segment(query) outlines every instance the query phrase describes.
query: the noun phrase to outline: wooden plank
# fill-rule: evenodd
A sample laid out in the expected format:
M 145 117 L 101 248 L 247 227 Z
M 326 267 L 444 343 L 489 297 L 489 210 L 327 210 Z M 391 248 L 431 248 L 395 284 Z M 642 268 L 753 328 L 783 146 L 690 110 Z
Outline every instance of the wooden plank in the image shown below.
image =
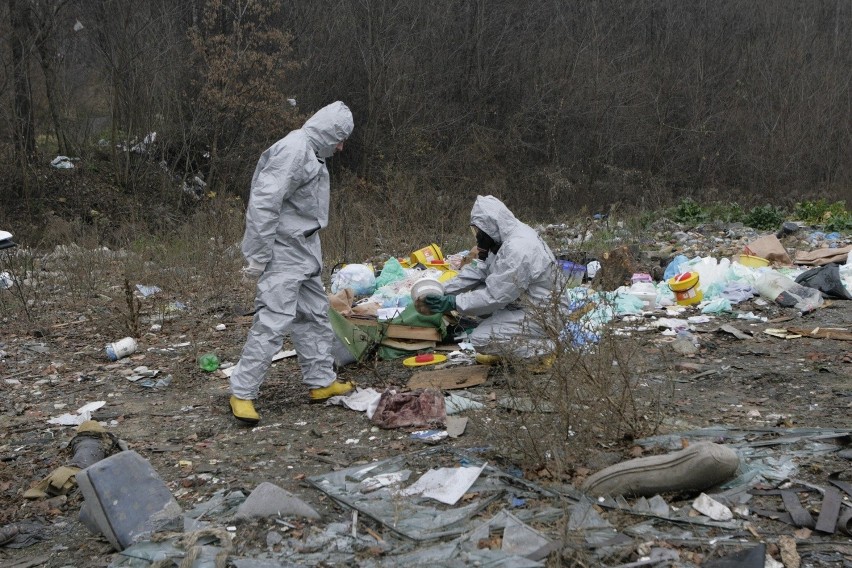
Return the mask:
M 409 340 L 386 338 L 381 341 L 381 345 L 397 349 L 412 351 L 416 351 L 434 349 L 436 344 L 434 341 Z
M 844 329 L 830 328 L 800 328 L 798 327 L 794 328 L 790 327 L 787 331 L 806 337 L 825 339 L 830 339 L 848 341 L 852 341 L 852 333 Z
M 411 339 L 435 341 L 436 342 L 441 340 L 441 336 L 439 330 L 435 328 L 409 326 L 394 324 L 389 324 L 386 333 L 387 337 L 398 339 Z
M 412 389 L 421 388 L 440 388 L 446 390 L 465 388 L 482 384 L 487 380 L 489 366 L 479 365 L 456 367 L 441 370 L 421 371 L 414 373 L 408 383 L 408 387 Z

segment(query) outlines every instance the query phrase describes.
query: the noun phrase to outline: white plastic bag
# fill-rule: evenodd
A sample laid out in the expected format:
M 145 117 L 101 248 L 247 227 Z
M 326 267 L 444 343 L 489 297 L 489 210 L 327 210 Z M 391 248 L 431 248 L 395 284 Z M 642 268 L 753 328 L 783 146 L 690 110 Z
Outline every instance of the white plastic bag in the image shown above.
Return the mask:
M 332 276 L 331 287 L 332 293 L 336 293 L 345 288 L 352 288 L 357 296 L 371 295 L 375 291 L 376 278 L 372 267 L 364 264 L 348 264 L 342 268 Z

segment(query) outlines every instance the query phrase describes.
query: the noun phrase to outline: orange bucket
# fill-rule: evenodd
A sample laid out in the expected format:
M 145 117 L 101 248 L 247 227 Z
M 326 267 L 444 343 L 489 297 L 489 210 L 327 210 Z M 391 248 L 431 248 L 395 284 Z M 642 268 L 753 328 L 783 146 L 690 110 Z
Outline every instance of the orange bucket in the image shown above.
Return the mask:
M 699 303 L 703 298 L 703 293 L 698 288 L 699 277 L 698 273 L 686 272 L 677 275 L 669 279 L 667 283 L 670 288 L 675 294 L 676 301 L 678 305 L 691 305 Z

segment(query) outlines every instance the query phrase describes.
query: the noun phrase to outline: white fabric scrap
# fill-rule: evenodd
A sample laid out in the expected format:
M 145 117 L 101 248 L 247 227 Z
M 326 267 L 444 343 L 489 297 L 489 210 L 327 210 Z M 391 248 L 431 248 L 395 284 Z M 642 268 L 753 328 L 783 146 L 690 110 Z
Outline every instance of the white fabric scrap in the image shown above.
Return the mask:
M 325 404 L 340 405 L 355 411 L 366 412 L 367 416 L 370 420 L 376 410 L 381 397 L 381 393 L 372 388 L 365 389 L 357 388 L 351 394 L 335 396 L 330 398 Z

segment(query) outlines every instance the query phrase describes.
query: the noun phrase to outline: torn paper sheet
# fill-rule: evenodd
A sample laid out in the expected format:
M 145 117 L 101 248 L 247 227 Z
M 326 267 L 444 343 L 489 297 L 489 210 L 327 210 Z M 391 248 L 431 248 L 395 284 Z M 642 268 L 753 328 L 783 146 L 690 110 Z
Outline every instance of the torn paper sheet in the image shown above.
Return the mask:
M 484 464 L 480 467 L 442 468 L 429 470 L 412 485 L 398 493 L 402 496 L 421 495 L 449 505 L 455 505 L 473 484 L 479 476 L 487 464 Z
M 94 401 L 96 402 L 91 402 L 77 409 L 76 414 L 67 413 L 55 418 L 48 420 L 49 424 L 63 425 L 68 426 L 78 426 L 84 422 L 91 419 L 91 413 L 107 404 L 103 401 Z

